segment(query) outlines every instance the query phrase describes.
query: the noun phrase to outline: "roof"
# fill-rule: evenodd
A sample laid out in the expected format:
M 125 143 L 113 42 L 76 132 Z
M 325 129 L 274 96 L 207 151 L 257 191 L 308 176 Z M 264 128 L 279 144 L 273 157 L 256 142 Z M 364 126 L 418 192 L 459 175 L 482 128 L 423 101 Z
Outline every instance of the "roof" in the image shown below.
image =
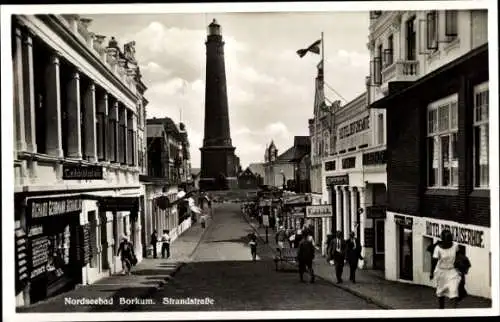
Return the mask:
M 295 147 L 291 146 L 293 147 L 291 147 L 280 155 L 278 156 L 276 161 L 290 161 L 294 158 L 295 154 Z
M 147 119 L 146 122 L 147 125 L 152 124 L 162 124 L 166 130 L 167 134 L 172 135 L 175 139 L 179 140 L 183 139 L 180 132 L 178 128 L 171 118 L 167 117 L 163 117 L 165 118 L 157 118 Z
M 252 172 L 256 174 L 261 174 L 262 176 L 265 172 L 264 163 L 250 163 L 248 167 Z
M 308 136 L 295 136 L 294 139 L 294 145 L 295 149 L 294 153 L 294 157 L 292 161 L 301 160 L 305 155 L 309 154 L 311 150 L 310 137 Z

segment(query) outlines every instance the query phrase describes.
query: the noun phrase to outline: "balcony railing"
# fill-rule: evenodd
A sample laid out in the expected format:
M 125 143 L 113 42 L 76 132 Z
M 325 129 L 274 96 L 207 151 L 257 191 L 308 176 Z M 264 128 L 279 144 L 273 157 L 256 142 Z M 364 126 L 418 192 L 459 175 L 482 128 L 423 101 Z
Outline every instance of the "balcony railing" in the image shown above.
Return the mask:
M 382 82 L 386 83 L 389 81 L 415 81 L 419 76 L 419 66 L 418 61 L 398 61 L 388 66 L 382 70 Z

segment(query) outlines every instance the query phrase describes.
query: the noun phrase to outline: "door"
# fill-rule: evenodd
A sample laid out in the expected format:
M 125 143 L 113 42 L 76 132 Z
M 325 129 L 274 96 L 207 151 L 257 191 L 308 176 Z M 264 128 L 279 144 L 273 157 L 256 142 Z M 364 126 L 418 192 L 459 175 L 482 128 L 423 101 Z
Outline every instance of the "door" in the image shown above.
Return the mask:
M 399 250 L 400 278 L 406 280 L 413 280 L 413 273 L 412 250 L 413 247 L 412 242 L 412 231 L 410 228 L 400 225 L 399 226 Z
M 384 270 L 385 266 L 385 219 L 374 219 L 374 231 L 375 235 L 374 237 L 375 241 L 374 246 L 374 264 L 373 262 L 374 269 L 380 270 Z

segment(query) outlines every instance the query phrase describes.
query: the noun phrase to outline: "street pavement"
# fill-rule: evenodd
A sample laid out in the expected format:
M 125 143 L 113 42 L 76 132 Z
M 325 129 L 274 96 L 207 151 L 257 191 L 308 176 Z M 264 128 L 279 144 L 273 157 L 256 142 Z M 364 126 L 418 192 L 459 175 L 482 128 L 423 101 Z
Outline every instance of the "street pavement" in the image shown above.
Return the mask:
M 207 228 L 202 229 L 199 222 L 182 234 L 172 245 L 170 259 L 145 259 L 135 267 L 131 276 L 110 276 L 99 281 L 26 308 L 20 308 L 18 312 L 137 312 L 260 310 L 359 310 L 394 309 L 436 309 L 434 289 L 423 286 L 386 281 L 380 273 L 368 270 L 357 270 L 357 285 L 347 282 L 348 268 L 344 272 L 344 284 L 334 284 L 333 269 L 321 255 L 317 254 L 315 264 L 316 283 L 301 283 L 295 265 L 287 265 L 285 271 L 275 271 L 274 259 L 275 240 L 271 229 L 269 233 L 269 244 L 264 243 L 265 231 L 254 221 L 241 214 L 239 204 L 215 204 Z M 113 299 L 113 305 L 67 305 L 64 298 Z M 460 304 L 461 308 L 491 308 L 491 300 L 469 296 Z M 257 261 L 253 262 L 248 245 L 248 235 L 255 231 L 259 236 Z M 120 299 L 126 299 L 127 303 L 120 303 Z M 178 300 L 188 301 L 179 305 Z
M 258 260 L 253 263 L 248 245 L 248 234 L 253 232 L 253 228 L 246 221 L 241 214 L 239 205 L 226 203 L 214 205 L 213 220 L 190 262 L 183 266 L 175 276 L 149 298 L 156 302 L 152 305 L 136 305 L 131 311 L 194 311 L 265 310 L 347 310 L 380 309 L 380 307 L 343 290 L 334 287 L 328 281 L 318 280 L 313 284 L 309 283 L 307 274 L 305 283 L 300 282 L 297 270 L 292 266 L 286 271 L 276 272 L 273 260 L 274 255 L 271 249 L 261 241 L 258 245 Z M 209 304 L 176 304 L 175 300 L 181 299 L 202 300 L 209 299 L 214 301 Z
M 349 282 L 349 268 L 346 264 L 343 273 L 344 284 L 336 284 L 336 279 L 334 271 L 334 267 L 328 264 L 325 257 L 318 251 L 315 257 L 314 268 L 316 275 L 325 280 L 331 282 L 334 286 L 352 294 L 365 299 L 385 309 L 437 309 L 437 300 L 435 296 L 435 289 L 427 286 L 399 282 L 386 280 L 382 271 L 364 269 L 362 270 L 358 269 L 356 273 L 356 284 Z M 458 308 L 492 308 L 492 303 L 490 299 L 473 296 L 468 296 L 460 303 Z M 265 228 L 259 226 L 257 221 L 244 216 L 246 220 L 263 241 L 265 240 Z M 276 244 L 274 236 L 271 229 L 269 229 L 269 244 L 266 245 L 272 250 L 276 249 Z
M 144 258 L 133 270 L 131 275 L 125 276 L 119 274 L 106 277 L 93 284 L 81 286 L 76 289 L 26 307 L 16 308 L 17 312 L 37 313 L 66 312 L 98 312 L 121 311 L 130 311 L 135 305 L 129 301 L 147 298 L 176 274 L 183 265 L 190 260 L 191 255 L 201 241 L 202 236 L 207 230 L 197 223 L 186 231 L 173 242 L 171 248 L 171 257 L 167 259 Z M 73 305 L 65 303 L 65 299 L 112 299 L 113 305 Z M 128 300 L 129 302 L 120 304 L 120 299 Z

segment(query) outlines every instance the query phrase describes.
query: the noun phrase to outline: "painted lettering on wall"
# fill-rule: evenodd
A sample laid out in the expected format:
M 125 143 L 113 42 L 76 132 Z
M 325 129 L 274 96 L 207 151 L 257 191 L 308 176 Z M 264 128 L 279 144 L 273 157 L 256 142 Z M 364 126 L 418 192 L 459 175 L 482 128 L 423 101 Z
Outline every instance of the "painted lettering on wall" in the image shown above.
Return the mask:
M 71 212 L 77 212 L 81 211 L 82 207 L 82 199 L 63 199 L 61 200 L 31 200 L 31 214 L 32 218 L 38 218 L 43 217 L 63 214 Z
M 352 135 L 366 130 L 369 129 L 369 122 L 370 118 L 371 117 L 367 116 L 363 118 L 353 122 L 348 125 L 344 126 L 339 129 L 339 139 L 343 139 Z
M 462 244 L 471 245 L 469 246 L 484 248 L 484 231 L 478 230 L 457 226 L 444 224 L 440 224 L 427 221 L 426 224 L 426 235 L 436 237 L 440 237 L 441 232 L 446 229 L 450 230 L 453 237 L 453 241 Z

